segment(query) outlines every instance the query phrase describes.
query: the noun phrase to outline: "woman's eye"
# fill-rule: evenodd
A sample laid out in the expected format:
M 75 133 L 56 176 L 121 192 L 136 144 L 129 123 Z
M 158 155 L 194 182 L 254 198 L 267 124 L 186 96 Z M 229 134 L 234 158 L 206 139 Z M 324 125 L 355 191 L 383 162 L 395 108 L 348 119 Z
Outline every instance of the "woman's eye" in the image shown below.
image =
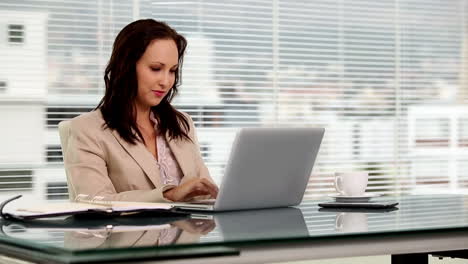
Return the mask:
M 159 71 L 161 69 L 159 68 L 151 68 L 152 71 Z

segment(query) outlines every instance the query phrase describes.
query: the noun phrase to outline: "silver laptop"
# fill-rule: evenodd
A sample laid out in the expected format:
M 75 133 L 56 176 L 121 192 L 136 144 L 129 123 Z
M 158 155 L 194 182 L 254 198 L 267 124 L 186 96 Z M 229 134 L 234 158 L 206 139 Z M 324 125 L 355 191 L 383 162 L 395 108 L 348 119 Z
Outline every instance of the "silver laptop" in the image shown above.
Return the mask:
M 221 211 L 268 208 L 292 206 L 299 204 L 302 200 L 324 133 L 324 128 L 242 128 L 236 135 L 220 186 L 217 200 L 186 203 L 173 203 L 176 208 L 186 210 Z

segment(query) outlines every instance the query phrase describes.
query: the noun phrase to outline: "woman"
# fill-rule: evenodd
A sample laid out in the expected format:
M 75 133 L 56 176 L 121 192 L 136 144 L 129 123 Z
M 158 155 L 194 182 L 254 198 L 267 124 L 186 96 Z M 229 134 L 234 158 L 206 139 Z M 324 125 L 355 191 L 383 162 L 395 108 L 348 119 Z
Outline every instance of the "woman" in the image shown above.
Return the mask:
M 170 227 L 162 228 L 166 225 L 161 225 L 147 226 L 144 230 L 138 229 L 130 230 L 132 229 L 125 230 L 125 225 L 121 226 L 123 229 L 113 232 L 113 229 L 95 229 L 65 232 L 64 237 L 64 244 L 66 248 L 71 249 L 119 248 L 126 247 L 148 247 L 183 244 L 191 244 L 198 243 L 202 235 L 206 235 L 212 231 L 215 227 L 215 220 L 207 219 L 189 219 L 179 220 L 170 223 Z M 145 221 L 151 221 L 150 218 Z
M 216 198 L 218 189 L 212 180 L 201 156 L 193 122 L 188 115 L 176 110 L 170 103 L 177 93 L 184 52 L 187 44 L 185 38 L 164 23 L 149 19 L 136 21 L 123 28 L 116 38 L 110 60 L 106 68 L 104 77 L 106 88 L 105 95 L 95 110 L 72 119 L 70 123 L 70 134 L 65 155 L 65 163 L 71 201 L 80 193 L 107 200 L 117 200 L 151 202 L 174 201 L 187 201 L 201 196 Z

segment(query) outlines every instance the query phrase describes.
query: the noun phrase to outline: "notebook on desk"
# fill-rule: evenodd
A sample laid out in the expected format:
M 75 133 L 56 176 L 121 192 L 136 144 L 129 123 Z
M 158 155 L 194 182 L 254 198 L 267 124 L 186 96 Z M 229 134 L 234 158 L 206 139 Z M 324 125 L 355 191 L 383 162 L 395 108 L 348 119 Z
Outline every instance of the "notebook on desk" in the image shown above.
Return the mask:
M 242 128 L 236 135 L 227 164 L 216 201 L 202 201 L 187 203 L 173 203 L 175 207 L 181 210 L 202 211 L 222 211 L 282 207 L 297 205 L 301 202 L 324 134 L 324 128 Z
M 21 195 L 16 196 L 4 201 L 0 205 L 0 216 L 4 219 L 29 220 L 36 219 L 58 217 L 68 216 L 85 217 L 110 217 L 138 215 L 149 215 L 172 216 L 181 216 L 185 214 L 181 212 L 175 212 L 174 208 L 170 204 L 164 203 L 124 202 L 125 201 L 107 201 L 90 198 L 86 195 L 78 195 L 75 202 L 52 202 L 32 203 L 27 205 L 15 206 L 5 209 L 6 205 L 21 197 Z

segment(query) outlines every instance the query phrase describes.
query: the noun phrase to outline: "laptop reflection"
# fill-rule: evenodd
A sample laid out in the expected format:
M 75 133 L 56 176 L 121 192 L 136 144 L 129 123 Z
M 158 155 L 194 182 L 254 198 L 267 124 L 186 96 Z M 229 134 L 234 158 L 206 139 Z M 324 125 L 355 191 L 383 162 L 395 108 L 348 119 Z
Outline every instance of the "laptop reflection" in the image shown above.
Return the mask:
M 307 237 L 309 234 L 301 209 L 290 207 L 267 209 L 257 210 L 237 211 L 218 213 L 213 215 L 216 225 L 220 232 L 222 239 L 226 242 L 237 241 L 271 239 L 292 238 Z

